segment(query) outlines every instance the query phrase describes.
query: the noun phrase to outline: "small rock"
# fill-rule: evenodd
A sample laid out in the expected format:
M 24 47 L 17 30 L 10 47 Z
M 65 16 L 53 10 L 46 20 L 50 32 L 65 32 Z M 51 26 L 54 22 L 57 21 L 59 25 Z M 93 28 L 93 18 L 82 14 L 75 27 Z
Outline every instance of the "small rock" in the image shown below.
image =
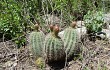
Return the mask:
M 104 14 L 104 21 L 105 23 L 109 23 L 110 25 L 110 13 L 106 13 L 108 14 Z
M 98 32 L 97 34 L 96 32 L 96 37 L 103 40 L 106 39 L 106 33 L 102 32 Z
M 76 30 L 79 36 L 80 39 L 81 37 L 81 36 L 86 34 L 87 30 L 86 32 L 86 27 L 81 27 L 83 28 L 76 28 Z
M 109 41 L 110 44 L 110 30 L 106 29 L 101 29 L 103 30 L 101 31 L 106 33 L 106 37 Z
M 5 67 L 10 67 L 14 64 L 13 63 L 12 61 L 8 61 L 5 63 Z
M 110 29 L 110 24 L 108 27 L 109 31 Z
M 84 26 L 84 21 L 77 21 L 77 27 L 80 28 Z
M 59 31 L 58 36 L 62 38 L 64 33 L 64 30 L 60 32 Z
M 86 34 L 86 27 L 81 27 L 83 28 L 76 28 L 76 30 L 79 36 L 80 39 L 81 37 L 81 36 Z M 65 31 L 60 31 L 62 32 L 59 32 L 58 37 L 59 35 L 62 39 L 64 32 Z
M 110 29 L 110 24 L 109 26 L 110 22 L 110 13 L 106 13 L 108 14 L 104 14 L 104 23 L 106 24 L 106 28 L 109 29 Z
M 17 64 L 16 61 L 13 65 L 14 67 L 18 65 Z

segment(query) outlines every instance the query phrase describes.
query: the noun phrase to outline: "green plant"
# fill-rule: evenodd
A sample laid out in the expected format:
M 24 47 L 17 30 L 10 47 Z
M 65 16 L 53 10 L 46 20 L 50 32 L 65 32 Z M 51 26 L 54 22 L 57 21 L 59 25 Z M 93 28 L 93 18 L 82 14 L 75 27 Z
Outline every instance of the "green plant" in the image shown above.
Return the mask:
M 81 44 L 77 43 L 79 42 L 78 37 L 78 35 L 75 28 L 76 24 L 76 22 L 72 22 L 71 25 L 71 27 L 66 28 L 64 31 L 63 37 L 62 38 L 64 42 L 65 50 L 65 51 L 67 55 L 67 59 L 69 59 L 73 58 L 73 54 L 74 55 L 80 54 L 79 53 L 81 49 Z
M 2 1 L 0 2 L 1 6 L 0 20 L 0 32 L 5 35 L 5 38 L 9 39 L 7 38 L 11 39 L 17 36 L 17 34 L 22 34 L 23 31 L 21 26 L 20 21 L 21 19 L 19 15 L 20 15 L 20 11 L 21 11 L 20 5 L 16 5 L 18 4 L 14 1 L 11 2 L 10 0 L 8 1 Z
M 25 38 L 25 34 L 23 33 L 25 33 L 23 29 L 23 27 L 24 27 L 26 26 L 22 26 L 22 22 L 23 24 L 21 15 L 22 9 L 20 2 L 18 5 L 18 1 L 8 0 L 2 1 L 4 0 L 0 1 L 0 13 L 1 11 L 0 16 L 0 37 L 1 39 L 4 35 L 4 41 L 10 40 L 14 41 L 17 45 L 17 49 L 18 48 L 25 45 L 26 39 Z M 21 37 L 22 35 L 22 39 Z
M 45 62 L 43 58 L 41 57 L 39 58 L 35 61 L 35 64 L 41 69 L 39 70 L 44 70 L 45 64 Z
M 39 25 L 37 24 L 35 24 L 35 31 L 32 32 L 29 37 L 30 39 L 30 43 L 32 52 L 35 56 L 37 59 L 37 57 L 41 57 L 42 56 L 43 48 L 44 34 L 44 33 L 39 30 Z
M 45 49 L 44 47 L 46 61 L 47 63 L 57 61 L 61 61 L 65 60 L 65 57 L 64 46 L 63 42 L 59 36 L 58 37 L 59 27 L 58 26 L 54 26 L 53 31 L 50 35 L 49 37 L 46 37 L 44 45 Z
M 19 47 L 27 45 L 26 44 L 26 39 L 25 35 L 21 37 L 16 37 L 15 41 L 14 39 L 13 41 L 17 44 L 17 48 L 21 48 Z
M 85 25 L 87 29 L 88 32 L 89 30 L 89 33 L 96 33 L 101 31 L 102 30 L 102 26 L 104 22 L 103 16 L 103 12 L 101 11 L 88 11 L 88 12 L 84 17 Z

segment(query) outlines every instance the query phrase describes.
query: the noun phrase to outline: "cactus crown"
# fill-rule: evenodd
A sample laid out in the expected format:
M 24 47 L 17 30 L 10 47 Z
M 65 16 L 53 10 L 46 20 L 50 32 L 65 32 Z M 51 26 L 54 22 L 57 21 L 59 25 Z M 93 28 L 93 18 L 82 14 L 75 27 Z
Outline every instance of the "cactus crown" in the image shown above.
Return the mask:
M 73 28 L 75 28 L 77 23 L 76 21 L 71 21 L 73 22 L 69 25 Z
M 54 25 L 50 24 L 49 29 L 50 27 L 51 32 L 53 32 L 53 29 Z
M 39 24 L 36 23 L 34 26 L 35 30 L 38 31 L 39 31 Z
M 57 25 L 56 24 L 53 28 L 53 36 L 58 37 L 59 30 L 59 26 Z

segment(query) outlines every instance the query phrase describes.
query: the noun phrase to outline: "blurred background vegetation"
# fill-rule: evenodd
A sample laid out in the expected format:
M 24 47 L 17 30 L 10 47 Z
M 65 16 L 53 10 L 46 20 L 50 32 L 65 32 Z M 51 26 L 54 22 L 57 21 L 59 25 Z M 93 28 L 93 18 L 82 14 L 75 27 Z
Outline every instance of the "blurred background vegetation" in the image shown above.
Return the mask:
M 109 2 L 105 0 L 74 0 L 0 0 L 0 39 L 4 39 L 4 41 L 9 40 L 13 40 L 18 46 L 19 47 L 23 45 L 25 45 L 26 40 L 25 35 L 34 28 L 31 27 L 36 23 L 36 22 L 41 24 L 41 26 L 44 26 L 48 24 L 49 23 L 43 22 L 45 21 L 42 16 L 49 14 L 51 15 L 55 15 L 60 18 L 63 22 L 59 23 L 63 26 L 66 23 L 67 26 L 72 20 L 83 20 L 84 15 L 86 15 L 88 11 L 93 11 L 93 10 L 97 11 L 101 11 L 108 12 L 110 7 L 110 2 Z

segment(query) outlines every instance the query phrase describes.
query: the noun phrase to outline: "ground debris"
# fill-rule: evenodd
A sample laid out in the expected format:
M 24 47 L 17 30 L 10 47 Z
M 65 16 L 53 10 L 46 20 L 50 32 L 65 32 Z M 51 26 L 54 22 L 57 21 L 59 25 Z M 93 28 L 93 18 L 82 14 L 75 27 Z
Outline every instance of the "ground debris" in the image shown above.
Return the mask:
M 94 70 L 110 70 L 110 44 L 108 42 L 100 40 L 97 40 L 95 43 L 88 40 L 86 40 L 83 49 L 84 49 L 82 54 L 81 55 L 79 59 L 70 61 L 71 62 L 67 62 L 67 66 L 64 68 L 60 70 L 66 69 L 64 70 L 87 70 L 85 69 Z M 7 41 L 8 42 L 3 43 L 5 42 L 1 42 L 0 45 L 0 70 L 42 70 L 36 66 L 38 65 L 35 65 L 35 60 L 31 53 L 30 52 L 28 48 L 28 46 L 23 47 L 19 49 L 17 49 L 15 44 L 13 42 Z M 51 70 L 51 69 L 47 64 L 46 67 L 45 66 L 44 70 Z

